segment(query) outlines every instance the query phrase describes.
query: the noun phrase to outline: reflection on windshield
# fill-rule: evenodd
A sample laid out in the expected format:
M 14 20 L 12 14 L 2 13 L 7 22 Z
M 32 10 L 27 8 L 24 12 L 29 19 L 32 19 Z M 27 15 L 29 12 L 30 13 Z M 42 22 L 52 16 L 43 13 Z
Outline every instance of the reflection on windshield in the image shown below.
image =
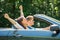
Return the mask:
M 40 23 L 38 22 L 37 21 L 37 26 L 40 27 Z

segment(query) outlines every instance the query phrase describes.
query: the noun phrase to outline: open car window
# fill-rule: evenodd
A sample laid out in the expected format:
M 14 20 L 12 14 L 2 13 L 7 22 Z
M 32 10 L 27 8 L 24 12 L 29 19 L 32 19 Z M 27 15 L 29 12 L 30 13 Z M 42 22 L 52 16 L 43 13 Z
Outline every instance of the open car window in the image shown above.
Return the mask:
M 51 25 L 51 23 L 50 23 L 45 20 L 38 18 L 34 18 L 34 25 L 33 26 L 37 28 L 42 28 L 47 27 Z

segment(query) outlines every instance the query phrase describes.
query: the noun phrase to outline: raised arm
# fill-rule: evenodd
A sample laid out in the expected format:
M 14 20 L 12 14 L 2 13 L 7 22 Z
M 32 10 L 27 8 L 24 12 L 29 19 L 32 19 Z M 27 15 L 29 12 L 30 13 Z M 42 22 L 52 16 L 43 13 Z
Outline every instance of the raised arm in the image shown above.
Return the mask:
M 18 20 L 22 17 L 24 17 L 23 9 L 22 5 L 19 6 L 20 12 L 20 17 L 19 17 L 16 19 L 14 20 Z
M 16 28 L 21 29 L 19 25 L 16 21 L 9 17 L 10 16 L 6 13 L 5 15 L 4 13 L 4 17 L 10 21 Z
M 19 6 L 20 12 L 20 16 L 23 16 L 24 18 L 23 7 L 22 5 Z

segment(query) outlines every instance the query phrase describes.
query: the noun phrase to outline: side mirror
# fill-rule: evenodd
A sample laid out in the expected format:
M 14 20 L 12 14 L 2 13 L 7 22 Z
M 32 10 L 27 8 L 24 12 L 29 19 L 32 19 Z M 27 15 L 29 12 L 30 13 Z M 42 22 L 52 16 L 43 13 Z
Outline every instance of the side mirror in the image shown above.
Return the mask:
M 51 26 L 50 29 L 52 31 L 60 30 L 58 26 Z
M 51 25 L 50 30 L 53 31 L 53 35 L 51 36 L 56 36 L 60 33 L 60 29 L 58 25 Z

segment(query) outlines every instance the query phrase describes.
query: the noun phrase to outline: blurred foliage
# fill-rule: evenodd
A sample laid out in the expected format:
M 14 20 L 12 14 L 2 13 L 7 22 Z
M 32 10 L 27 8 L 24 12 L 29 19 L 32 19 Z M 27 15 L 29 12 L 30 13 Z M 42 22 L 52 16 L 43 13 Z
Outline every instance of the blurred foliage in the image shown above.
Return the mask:
M 0 0 L 0 27 L 11 27 L 11 23 L 3 17 L 4 12 L 5 13 L 8 13 L 10 17 L 14 19 L 20 16 L 19 10 L 20 12 L 19 8 L 19 5 L 23 5 L 24 11 L 23 9 L 24 13 L 25 16 L 37 14 L 44 14 L 50 16 L 59 20 L 60 20 L 60 0 Z

